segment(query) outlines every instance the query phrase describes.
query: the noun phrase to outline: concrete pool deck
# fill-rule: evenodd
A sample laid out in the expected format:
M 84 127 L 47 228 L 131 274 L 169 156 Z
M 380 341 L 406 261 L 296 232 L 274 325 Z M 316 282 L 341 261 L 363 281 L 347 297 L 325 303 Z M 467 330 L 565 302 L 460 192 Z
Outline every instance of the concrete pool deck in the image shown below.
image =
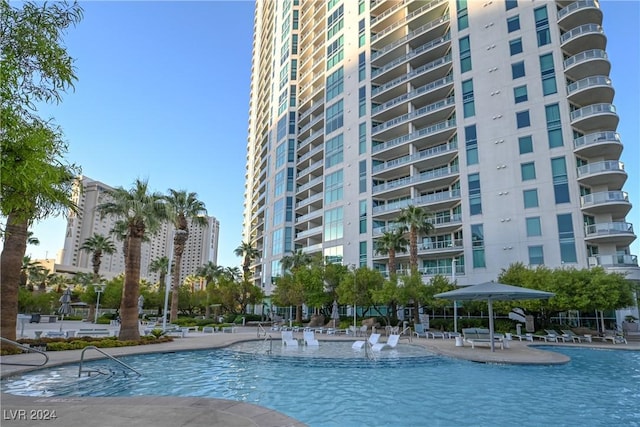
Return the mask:
M 130 426 L 183 426 L 188 427 L 211 426 L 239 427 L 248 426 L 304 426 L 304 424 L 281 413 L 252 404 L 214 398 L 138 397 L 73 398 L 52 397 L 46 398 L 16 396 L 2 393 L 2 426 L 46 425 L 70 427 L 84 427 L 88 425 L 116 425 L 124 423 Z M 430 352 L 449 357 L 484 363 L 527 364 L 560 364 L 569 362 L 569 358 L 559 353 L 536 348 L 536 345 L 582 347 L 640 351 L 640 342 L 625 344 L 597 343 L 582 344 L 509 341 L 509 349 L 492 351 L 485 345 L 473 349 L 468 345 L 457 348 L 453 339 L 426 339 L 413 337 L 411 344 L 422 346 Z M 236 342 L 257 339 L 257 328 L 239 327 L 235 333 L 190 333 L 184 338 L 175 338 L 173 342 L 133 347 L 108 348 L 103 350 L 114 357 L 144 353 L 168 352 L 225 347 Z M 43 356 L 35 353 L 7 356 L 3 356 L 0 377 L 4 378 L 28 371 L 60 365 L 78 363 L 82 350 L 47 352 L 50 361 L 43 367 L 8 365 L 4 363 L 42 363 Z M 354 337 L 317 335 L 318 340 L 354 341 Z M 88 324 L 80 322 L 65 322 L 65 329 L 77 329 Z M 88 351 L 85 356 L 86 360 L 101 358 L 101 354 L 95 351 Z M 280 332 L 266 331 L 275 341 L 280 339 Z M 37 420 L 50 414 L 53 409 L 57 418 L 49 420 Z M 24 335 L 32 337 L 34 329 L 30 326 Z M 408 338 L 404 338 L 399 342 L 407 344 Z M 294 335 L 302 337 L 301 332 Z

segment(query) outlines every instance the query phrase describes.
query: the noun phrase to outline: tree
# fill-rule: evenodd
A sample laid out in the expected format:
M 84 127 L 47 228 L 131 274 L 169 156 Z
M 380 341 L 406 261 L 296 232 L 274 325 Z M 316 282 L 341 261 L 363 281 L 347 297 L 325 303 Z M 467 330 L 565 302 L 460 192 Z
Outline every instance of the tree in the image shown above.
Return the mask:
M 164 296 L 165 292 L 166 282 L 166 277 L 168 273 L 169 269 L 169 259 L 165 256 L 152 260 L 149 266 L 149 270 L 155 273 L 159 273 L 159 279 L 158 292 L 160 296 Z M 162 305 L 164 300 L 161 298 L 158 307 L 158 315 L 160 315 L 162 311 Z
M 313 258 L 312 256 L 304 252 L 300 248 L 296 251 L 291 253 L 291 255 L 284 256 L 281 260 L 281 266 L 284 271 L 293 270 L 297 268 L 309 265 L 312 262 Z
M 203 265 L 196 270 L 196 274 L 201 277 L 204 277 L 207 283 L 208 284 L 213 282 L 223 273 L 223 268 L 210 261 Z
M 91 237 L 86 239 L 78 249 L 83 250 L 93 254 L 92 259 L 93 273 L 96 280 L 99 278 L 99 271 L 103 254 L 113 254 L 116 250 L 115 244 L 109 238 L 96 233 Z
M 410 266 L 413 271 L 418 269 L 417 241 L 420 234 L 428 234 L 433 231 L 434 228 L 430 221 L 431 215 L 425 209 L 411 205 L 401 210 L 400 216 L 397 218 L 397 222 L 402 224 L 404 230 L 409 232 L 410 258 Z
M 173 238 L 173 260 L 172 283 L 172 295 L 170 321 L 177 320 L 179 295 L 178 289 L 181 270 L 181 263 L 182 257 L 189 234 L 188 220 L 191 220 L 192 225 L 201 226 L 207 225 L 206 211 L 204 203 L 197 199 L 197 194 L 183 190 L 177 190 L 169 189 L 169 194 L 162 198 L 166 201 L 170 220 L 174 226 L 176 231 Z
M 255 259 L 260 255 L 260 251 L 253 247 L 251 243 L 247 242 L 243 242 L 234 250 L 234 254 L 237 256 L 243 257 L 243 263 L 242 267 L 245 280 L 249 279 L 251 261 Z
M 396 274 L 397 269 L 396 266 L 396 254 L 399 252 L 405 252 L 407 251 L 406 247 L 408 243 L 407 239 L 404 236 L 403 230 L 398 228 L 390 231 L 385 231 L 382 236 L 375 241 L 375 251 L 382 255 L 388 255 L 388 262 L 389 276 L 391 277 Z
M 54 3 L 20 3 L 19 7 L 12 7 L 4 0 L 0 4 L 0 43 L 2 59 L 0 70 L 0 121 L 3 129 L 0 133 L 1 159 L 1 188 L 0 213 L 6 220 L 4 232 L 4 245 L 0 258 L 0 336 L 15 340 L 21 262 L 26 250 L 29 225 L 34 221 L 57 215 L 73 206 L 70 200 L 73 177 L 79 173 L 79 168 L 62 160 L 68 148 L 58 127 L 37 117 L 36 104 L 40 102 L 60 102 L 62 94 L 76 81 L 71 58 L 64 48 L 62 37 L 65 30 L 81 20 L 82 10 L 78 4 Z
M 138 305 L 140 274 L 141 250 L 142 241 L 147 233 L 152 234 L 156 232 L 162 222 L 169 219 L 169 214 L 162 195 L 156 192 L 150 192 L 147 181 L 138 179 L 129 191 L 121 187 L 107 191 L 110 201 L 98 205 L 97 209 L 102 216 L 113 216 L 125 222 L 128 228 L 127 235 L 128 249 L 125 255 L 125 276 L 122 299 L 120 308 L 121 324 L 119 339 L 124 340 L 139 340 L 138 313 Z

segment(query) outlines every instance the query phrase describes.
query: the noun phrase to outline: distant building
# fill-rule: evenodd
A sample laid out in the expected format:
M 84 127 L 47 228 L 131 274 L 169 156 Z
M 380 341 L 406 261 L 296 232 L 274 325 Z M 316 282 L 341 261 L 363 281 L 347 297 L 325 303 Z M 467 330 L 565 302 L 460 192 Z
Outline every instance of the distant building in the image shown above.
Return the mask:
M 78 207 L 78 213 L 70 212 L 67 222 L 64 246 L 60 260 L 60 265 L 56 265 L 56 270 L 92 272 L 91 253 L 79 249 L 86 240 L 95 234 L 111 237 L 116 247 L 116 253 L 103 255 L 99 274 L 109 279 L 124 272 L 123 244 L 111 232 L 117 219 L 111 217 L 101 218 L 96 209 L 98 205 L 107 201 L 107 191 L 113 188 L 82 175 L 77 181 L 73 193 L 73 201 Z M 206 227 L 200 227 L 189 224 L 189 235 L 182 259 L 180 283 L 184 281 L 185 277 L 195 273 L 198 268 L 209 262 L 217 263 L 219 231 L 219 221 L 208 215 Z M 159 274 L 148 271 L 152 261 L 165 256 L 171 259 L 172 240 L 174 228 L 172 224 L 164 224 L 155 235 L 149 236 L 150 240 L 142 243 L 141 262 L 141 278 L 155 283 L 158 279 Z

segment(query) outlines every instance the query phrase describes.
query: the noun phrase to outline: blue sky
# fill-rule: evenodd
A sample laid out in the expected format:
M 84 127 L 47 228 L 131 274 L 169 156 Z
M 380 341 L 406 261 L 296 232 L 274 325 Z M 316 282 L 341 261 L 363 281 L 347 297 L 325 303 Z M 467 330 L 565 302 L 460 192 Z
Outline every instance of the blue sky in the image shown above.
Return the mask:
M 250 1 L 138 2 L 83 2 L 84 20 L 68 32 L 65 42 L 70 55 L 75 58 L 78 80 L 74 91 L 67 94 L 60 105 L 41 108 L 42 117 L 52 117 L 62 128 L 69 143 L 68 160 L 82 166 L 83 174 L 112 186 L 130 188 L 137 178 L 148 179 L 151 189 L 165 193 L 170 188 L 195 192 L 206 205 L 209 213 L 220 221 L 220 235 L 218 264 L 222 266 L 239 266 L 242 260 L 232 252 L 242 241 L 242 218 L 248 118 L 254 2 Z M 608 39 L 607 50 L 613 66 L 610 74 L 616 93 L 614 102 L 622 119 L 618 129 L 625 147 L 622 158 L 629 176 L 625 187 L 635 208 L 626 219 L 634 224 L 636 233 L 640 233 L 640 34 L 640 1 L 603 0 L 601 4 L 605 18 L 603 25 Z M 35 258 L 54 258 L 63 245 L 66 220 L 60 216 L 40 222 L 32 229 L 42 244 L 27 247 L 27 254 Z M 632 254 L 640 255 L 640 244 L 637 240 L 632 247 Z

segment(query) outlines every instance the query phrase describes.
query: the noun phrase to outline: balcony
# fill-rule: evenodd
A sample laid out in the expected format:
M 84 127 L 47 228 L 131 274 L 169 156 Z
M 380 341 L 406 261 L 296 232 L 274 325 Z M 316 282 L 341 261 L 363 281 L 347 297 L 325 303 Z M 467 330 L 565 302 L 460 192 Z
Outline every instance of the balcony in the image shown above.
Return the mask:
M 373 207 L 372 213 L 376 218 L 385 219 L 394 219 L 398 214 L 401 209 L 410 205 L 419 206 L 425 206 L 433 211 L 446 209 L 452 207 L 454 204 L 459 202 L 461 198 L 460 190 L 451 190 L 425 195 L 411 199 L 409 198 Z
M 612 86 L 611 81 L 607 76 L 590 76 L 572 83 L 567 86 L 567 93 L 569 101 L 578 105 L 585 105 L 591 103 L 612 103 L 614 95 L 614 90 Z
M 302 178 L 316 170 L 323 167 L 324 161 L 325 160 L 319 160 L 302 170 L 298 171 L 297 176 L 299 177 L 297 178 Z
M 306 198 L 300 201 L 295 204 L 295 208 L 297 209 L 310 205 L 319 201 L 321 202 L 323 199 L 323 193 L 319 193 L 312 196 Z
M 633 230 L 633 226 L 631 223 L 623 222 L 611 222 L 607 223 L 599 223 L 585 226 L 585 240 L 589 242 L 603 244 L 608 243 L 626 246 L 632 243 L 636 237 Z
M 570 55 L 574 55 L 580 52 L 590 49 L 597 49 L 604 50 L 606 46 L 606 37 L 601 26 L 597 24 L 585 24 L 568 31 L 561 35 L 561 46 L 565 53 Z
M 420 169 L 432 168 L 440 164 L 448 163 L 455 158 L 458 152 L 458 146 L 457 142 L 449 142 L 419 152 L 414 154 L 401 157 L 376 165 L 372 166 L 372 176 L 381 179 L 390 179 L 391 177 L 409 174 L 409 166 L 413 166 Z
M 372 22 L 372 28 L 371 43 L 373 47 L 378 42 L 394 34 L 399 31 L 397 30 L 404 29 L 406 25 L 411 30 L 412 25 L 414 27 L 421 24 L 415 22 L 411 25 L 409 23 L 420 16 L 440 5 L 446 4 L 449 0 L 434 0 L 408 13 L 405 17 L 399 19 L 380 31 L 375 32 L 374 27 L 379 27 L 374 24 L 381 22 L 381 19 L 374 19 Z M 423 28 L 427 25 L 434 26 L 434 23 L 439 23 L 440 18 L 436 19 L 418 28 Z M 398 6 L 395 6 L 388 10 L 389 11 L 393 12 L 393 8 Z M 377 16 L 382 18 L 384 14 Z
M 597 132 L 579 137 L 574 140 L 574 153 L 586 158 L 603 158 L 607 160 L 615 160 L 619 159 L 623 149 L 619 134 L 612 131 L 607 131 L 605 132 Z
M 455 106 L 455 99 L 453 96 L 433 103 L 417 109 L 409 113 L 400 116 L 372 128 L 372 136 L 383 139 L 391 137 L 396 137 L 400 135 L 393 135 L 394 127 L 396 132 L 399 130 L 395 127 L 411 122 L 417 127 L 421 127 L 427 124 L 427 122 L 435 122 L 444 120 L 453 113 Z
M 298 185 L 296 189 L 296 194 L 299 194 L 305 191 L 310 189 L 315 190 L 315 192 L 321 191 L 321 187 L 323 183 L 323 176 L 318 176 L 301 185 Z
M 619 121 L 619 117 L 616 112 L 616 108 L 613 104 L 603 103 L 589 105 L 571 112 L 570 117 L 572 126 L 585 133 L 601 130 L 611 130 L 616 129 Z
M 303 231 L 297 233 L 295 238 L 296 240 L 322 234 L 323 229 L 322 225 Z
M 594 75 L 599 75 L 608 76 L 611 68 L 607 53 L 603 50 L 597 49 L 590 49 L 579 53 L 568 58 L 564 62 L 564 70 L 566 75 L 573 80 L 577 80 Z
M 577 168 L 578 181 L 582 184 L 593 187 L 596 186 L 606 186 L 611 190 L 620 190 L 627 178 L 627 174 L 624 169 L 624 163 L 617 161 L 602 161 L 600 162 L 590 163 Z
M 599 2 L 595 0 L 579 0 L 558 11 L 557 16 L 558 24 L 561 28 L 568 29 L 577 27 L 577 26 L 591 23 L 601 25 L 603 17 L 599 6 Z
M 415 41 L 418 43 L 425 43 L 436 38 L 443 36 L 447 30 L 447 25 L 450 19 L 450 15 L 446 14 L 416 29 L 411 31 L 405 35 L 383 46 L 382 43 L 372 44 L 372 48 L 374 52 L 372 55 L 372 61 L 382 56 L 383 55 L 390 54 L 397 49 L 405 52 L 400 48 L 410 41 Z M 380 41 L 380 36 L 375 35 L 376 39 Z M 374 36 L 372 36 L 373 41 Z
M 402 148 L 406 143 L 411 143 L 419 150 L 432 146 L 440 141 L 448 141 L 456 131 L 456 119 L 451 119 L 421 129 L 416 131 L 377 145 L 372 148 L 372 152 L 378 158 L 396 158 L 406 153 L 406 148 Z
M 413 86 L 435 84 L 435 80 L 445 78 L 451 71 L 452 56 L 450 54 L 423 65 L 407 73 L 404 73 L 398 77 L 382 85 L 372 88 L 372 100 L 375 98 L 378 102 L 382 102 L 379 95 L 403 83 L 412 83 Z M 443 69 L 442 66 L 450 65 Z
M 424 281 L 427 282 L 429 278 L 437 275 L 446 276 L 452 276 L 452 266 L 439 266 L 437 267 L 422 267 L 418 268 L 418 270 L 422 276 Z M 456 276 L 465 276 L 465 269 L 464 265 L 456 265 Z M 410 275 L 412 273 L 408 270 L 402 269 L 398 269 L 395 274 L 398 276 Z M 385 277 L 389 277 L 389 270 L 379 270 L 381 274 Z
M 439 187 L 451 185 L 458 176 L 459 172 L 458 167 L 444 167 L 438 169 L 422 172 L 414 176 L 410 176 L 373 186 L 372 191 L 373 195 L 379 195 L 384 194 L 384 197 L 392 198 L 393 197 L 399 197 L 399 194 L 406 193 L 406 187 L 413 186 L 425 189 L 429 187 Z
M 630 210 L 632 206 L 629 201 L 627 192 L 621 191 L 604 191 L 581 196 L 581 206 L 583 211 L 590 214 L 602 214 L 607 213 L 616 218 L 624 218 Z
M 598 255 L 589 257 L 589 266 L 618 267 L 638 267 L 638 260 L 636 255 Z

